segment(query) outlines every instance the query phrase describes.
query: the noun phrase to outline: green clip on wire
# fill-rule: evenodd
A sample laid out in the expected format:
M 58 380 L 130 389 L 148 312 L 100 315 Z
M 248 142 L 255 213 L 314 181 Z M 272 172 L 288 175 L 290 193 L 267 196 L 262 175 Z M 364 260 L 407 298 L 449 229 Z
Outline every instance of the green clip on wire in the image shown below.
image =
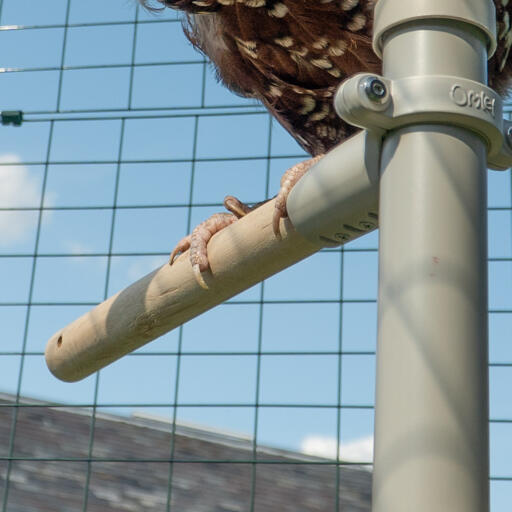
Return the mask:
M 23 119 L 23 111 L 1 111 L 1 121 L 2 125 L 6 125 L 21 126 Z

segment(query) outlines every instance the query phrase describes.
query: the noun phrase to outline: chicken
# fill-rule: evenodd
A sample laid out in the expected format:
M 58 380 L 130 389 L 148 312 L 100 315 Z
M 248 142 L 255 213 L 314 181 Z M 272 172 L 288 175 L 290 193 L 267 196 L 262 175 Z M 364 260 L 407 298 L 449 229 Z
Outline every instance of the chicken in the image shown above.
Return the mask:
M 377 0 L 156 0 L 165 6 L 186 12 L 185 31 L 192 44 L 208 56 L 215 66 L 219 80 L 231 90 L 243 96 L 258 99 L 304 149 L 314 157 L 289 169 L 283 177 L 277 198 L 273 230 L 279 235 L 279 220 L 286 215 L 286 197 L 295 183 L 324 153 L 353 133 L 355 129 L 342 121 L 334 111 L 333 98 L 338 85 L 347 77 L 360 72 L 380 73 L 380 62 L 372 50 L 373 11 Z M 233 197 L 226 197 L 225 206 L 232 213 L 219 214 L 201 225 L 190 235 L 181 241 L 171 255 L 171 264 L 177 254 L 190 248 L 191 261 L 200 282 L 200 273 L 208 268 L 206 245 L 210 237 L 216 232 L 251 210 Z M 489 85 L 503 95 L 508 91 L 512 75 L 512 66 L 508 58 L 512 40 L 509 18 L 512 13 L 512 3 L 507 0 L 494 0 L 497 12 L 498 32 L 498 49 L 489 63 Z

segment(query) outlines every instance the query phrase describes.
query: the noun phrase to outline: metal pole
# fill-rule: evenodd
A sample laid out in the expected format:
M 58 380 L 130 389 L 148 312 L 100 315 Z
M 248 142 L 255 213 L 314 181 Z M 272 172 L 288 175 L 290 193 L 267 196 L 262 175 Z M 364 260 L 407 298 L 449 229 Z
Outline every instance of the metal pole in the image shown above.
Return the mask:
M 379 299 L 373 502 L 373 512 L 483 512 L 488 511 L 488 386 L 487 363 L 486 172 L 486 146 L 483 139 L 466 129 L 442 124 L 421 124 L 404 127 L 390 133 L 384 140 L 381 167 L 379 224 L 380 228 Z M 483 31 L 463 20 L 440 19 L 409 19 L 407 23 L 394 25 L 382 36 L 383 74 L 385 78 L 396 79 L 410 76 L 449 75 L 486 83 L 488 41 Z M 391 8 L 403 8 L 404 2 L 379 0 L 376 12 L 376 27 Z M 408 0 L 406 10 L 420 13 L 424 0 Z M 487 4 L 487 0 L 474 0 L 465 4 Z

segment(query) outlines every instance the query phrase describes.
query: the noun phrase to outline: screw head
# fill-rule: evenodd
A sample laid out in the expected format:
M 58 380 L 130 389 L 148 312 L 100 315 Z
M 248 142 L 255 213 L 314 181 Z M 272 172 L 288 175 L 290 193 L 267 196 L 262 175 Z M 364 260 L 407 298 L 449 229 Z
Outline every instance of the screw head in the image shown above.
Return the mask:
M 369 100 L 373 102 L 380 103 L 386 98 L 387 93 L 387 89 L 385 84 L 379 78 L 375 77 L 368 77 L 363 84 L 363 88 L 365 93 Z

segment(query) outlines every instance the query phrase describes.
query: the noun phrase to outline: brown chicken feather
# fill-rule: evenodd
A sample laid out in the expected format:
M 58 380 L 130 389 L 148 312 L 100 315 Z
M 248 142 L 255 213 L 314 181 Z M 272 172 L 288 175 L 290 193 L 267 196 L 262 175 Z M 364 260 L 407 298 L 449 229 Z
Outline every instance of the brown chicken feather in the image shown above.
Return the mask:
M 243 96 L 259 99 L 305 150 L 316 158 L 300 163 L 288 170 L 283 177 L 275 203 L 273 230 L 279 237 L 280 219 L 286 216 L 286 199 L 291 189 L 301 176 L 327 151 L 356 130 L 341 120 L 335 113 L 333 99 L 337 87 L 345 78 L 360 72 L 380 73 L 382 66 L 372 50 L 373 12 L 377 0 L 157 0 L 165 6 L 184 11 L 186 15 L 185 31 L 191 42 L 214 62 L 218 77 L 229 89 Z M 225 206 L 232 214 L 216 214 L 196 227 L 192 233 L 179 242 L 171 255 L 171 263 L 178 254 L 190 248 L 190 260 L 199 285 L 207 287 L 201 273 L 208 268 L 207 243 L 214 234 L 251 209 L 230 196 L 225 199 Z M 509 55 L 512 39 L 510 24 L 512 0 L 495 0 L 498 28 L 498 49 L 489 63 L 489 85 L 505 96 L 511 84 L 512 68 Z
M 158 0 L 167 7 L 184 11 L 187 17 L 185 30 L 192 43 L 209 57 L 215 65 L 219 79 L 231 90 L 243 96 L 259 99 L 276 119 L 282 124 L 306 151 L 313 155 L 322 154 L 355 130 L 338 118 L 333 107 L 333 96 L 338 85 L 345 78 L 359 72 L 380 72 L 380 62 L 372 51 L 373 11 L 377 0 Z M 507 0 L 494 0 L 497 12 L 499 42 L 497 52 L 489 63 L 489 81 L 491 86 L 504 95 L 510 86 L 512 69 L 508 56 L 512 40 L 509 18 L 512 13 L 512 3 Z

